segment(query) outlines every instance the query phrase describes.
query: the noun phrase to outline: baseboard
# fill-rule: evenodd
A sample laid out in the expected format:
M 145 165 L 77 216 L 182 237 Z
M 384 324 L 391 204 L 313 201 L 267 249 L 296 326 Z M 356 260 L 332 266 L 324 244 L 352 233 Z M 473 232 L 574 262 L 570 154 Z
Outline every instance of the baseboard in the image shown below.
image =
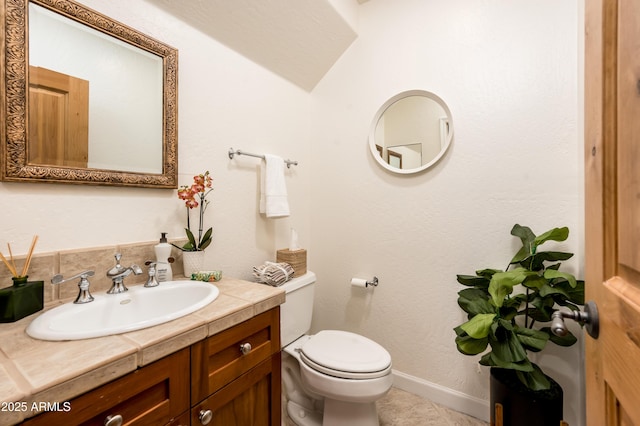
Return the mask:
M 394 379 L 393 386 L 400 389 L 423 397 L 438 404 L 445 406 L 454 410 L 488 422 L 489 420 L 489 402 L 475 397 L 470 396 L 458 391 L 450 389 L 414 376 L 409 375 L 393 369 L 392 373 Z

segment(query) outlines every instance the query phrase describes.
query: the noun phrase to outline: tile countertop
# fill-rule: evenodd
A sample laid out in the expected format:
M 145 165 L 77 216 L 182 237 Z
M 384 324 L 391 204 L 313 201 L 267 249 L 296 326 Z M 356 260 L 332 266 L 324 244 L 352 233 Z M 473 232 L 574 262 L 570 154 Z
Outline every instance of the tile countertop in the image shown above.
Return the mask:
M 14 323 L 0 324 L 0 426 L 10 425 L 37 414 L 32 408 L 43 402 L 65 401 L 150 363 L 279 305 L 285 302 L 285 293 L 282 289 L 232 278 L 224 278 L 214 284 L 221 290 L 218 298 L 206 307 L 184 317 L 152 327 L 122 334 L 74 341 L 46 341 L 34 339 L 26 334 L 25 329 L 39 312 Z M 60 301 L 44 307 L 46 309 L 58 306 Z

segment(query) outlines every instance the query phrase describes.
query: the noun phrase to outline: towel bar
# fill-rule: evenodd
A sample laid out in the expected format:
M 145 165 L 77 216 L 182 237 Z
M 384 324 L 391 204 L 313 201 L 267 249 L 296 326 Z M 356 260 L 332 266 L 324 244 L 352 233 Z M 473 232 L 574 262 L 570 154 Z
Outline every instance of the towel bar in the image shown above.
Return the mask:
M 228 152 L 229 158 L 233 159 L 235 155 L 245 155 L 263 159 L 265 159 L 265 155 L 254 154 L 239 150 L 235 150 L 231 147 Z M 291 165 L 298 165 L 298 163 L 299 162 L 287 159 L 283 160 L 289 169 Z

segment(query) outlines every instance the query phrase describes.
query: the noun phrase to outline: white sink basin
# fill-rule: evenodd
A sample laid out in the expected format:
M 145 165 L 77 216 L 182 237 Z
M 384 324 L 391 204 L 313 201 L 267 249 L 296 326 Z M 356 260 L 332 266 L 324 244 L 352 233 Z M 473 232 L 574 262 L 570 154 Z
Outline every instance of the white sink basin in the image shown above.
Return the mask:
M 93 302 L 82 304 L 68 303 L 45 312 L 33 320 L 25 332 L 32 337 L 44 340 L 75 340 L 123 333 L 164 323 L 182 317 L 207 305 L 217 298 L 220 290 L 214 285 L 203 281 L 178 281 L 162 282 L 158 287 L 146 288 L 142 285 L 129 287 L 129 291 L 117 295 L 104 294 L 96 294 Z

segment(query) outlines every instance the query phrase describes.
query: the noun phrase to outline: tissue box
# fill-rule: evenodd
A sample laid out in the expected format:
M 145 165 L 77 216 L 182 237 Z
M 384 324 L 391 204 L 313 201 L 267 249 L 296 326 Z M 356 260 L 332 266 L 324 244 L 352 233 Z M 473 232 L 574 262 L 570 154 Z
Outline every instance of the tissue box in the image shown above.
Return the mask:
M 288 249 L 277 250 L 277 263 L 283 262 L 287 263 L 291 265 L 294 271 L 293 277 L 298 277 L 305 274 L 307 271 L 307 249 L 301 249 L 292 251 Z

